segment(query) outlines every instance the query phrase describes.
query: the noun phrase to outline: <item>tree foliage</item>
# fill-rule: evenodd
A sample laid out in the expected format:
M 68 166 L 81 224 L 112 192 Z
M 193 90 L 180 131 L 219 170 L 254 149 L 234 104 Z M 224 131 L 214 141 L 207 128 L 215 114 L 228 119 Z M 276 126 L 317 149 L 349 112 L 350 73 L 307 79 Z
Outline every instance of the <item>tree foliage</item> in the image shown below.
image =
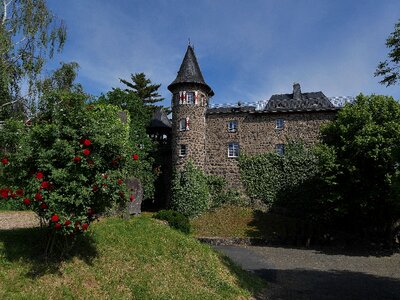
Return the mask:
M 381 84 L 385 84 L 387 86 L 393 85 L 399 82 L 400 78 L 400 19 L 395 25 L 395 30 L 389 36 L 386 41 L 386 45 L 390 50 L 388 54 L 388 60 L 379 63 L 379 64 L 374 75 L 377 76 L 383 76 L 383 80 L 380 81 Z
M 15 109 L 24 110 L 28 110 L 32 109 L 31 104 L 28 100 L 33 98 L 35 90 L 35 83 L 45 64 L 46 59 L 52 57 L 55 51 L 62 49 L 66 39 L 66 29 L 62 21 L 58 20 L 47 7 L 45 0 L 2 0 L 0 6 L 0 103 L 1 107 L 0 112 L 0 118 L 7 118 Z M 22 82 L 27 83 L 28 89 L 28 93 L 27 97 L 20 96 Z
M 130 116 L 129 136 L 134 152 L 138 154 L 141 159 L 137 166 L 131 175 L 135 176 L 140 179 L 144 187 L 145 197 L 151 200 L 154 196 L 154 183 L 156 176 L 152 169 L 153 160 L 151 156 L 151 153 L 154 148 L 154 143 L 147 134 L 146 129 L 150 121 L 152 114 L 151 108 L 145 105 L 134 93 L 130 93 L 117 88 L 100 97 L 97 101 L 98 103 L 111 104 L 129 112 Z
M 348 104 L 339 112 L 336 120 L 325 127 L 322 131 L 324 143 L 334 151 L 336 158 L 335 162 L 337 170 L 335 176 L 338 198 L 336 206 L 346 225 L 360 233 L 381 235 L 387 238 L 392 235 L 393 227 L 400 216 L 399 180 L 400 170 L 400 105 L 392 97 L 375 95 L 365 96 L 361 94 L 353 104 Z
M 119 80 L 128 87 L 125 91 L 135 94 L 143 103 L 148 104 L 153 104 L 159 102 L 163 100 L 158 92 L 159 87 L 160 88 L 161 84 L 152 84 L 151 80 L 147 78 L 144 73 L 136 73 L 131 75 L 131 82 L 123 79 Z

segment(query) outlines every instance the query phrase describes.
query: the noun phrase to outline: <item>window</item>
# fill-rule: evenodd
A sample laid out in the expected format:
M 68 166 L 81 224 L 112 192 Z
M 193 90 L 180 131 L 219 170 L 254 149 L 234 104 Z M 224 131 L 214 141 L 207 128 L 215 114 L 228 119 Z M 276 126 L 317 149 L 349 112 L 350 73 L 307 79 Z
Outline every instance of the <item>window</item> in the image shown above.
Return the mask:
M 185 131 L 189 130 L 189 117 L 185 117 L 187 118 L 180 119 L 179 124 L 179 131 Z
M 274 128 L 279 129 L 283 129 L 284 127 L 284 119 L 276 119 L 276 127 Z
M 284 155 L 284 144 L 278 144 L 275 146 L 276 152 L 279 156 L 280 155 Z
M 238 157 L 239 155 L 239 144 L 237 143 L 229 143 L 228 150 L 228 157 Z
M 193 92 L 187 92 L 186 96 L 187 98 L 187 104 L 194 104 L 195 93 Z
M 186 129 L 186 119 L 181 119 L 179 122 L 179 131 L 185 131 Z
M 181 157 L 186 156 L 187 150 L 187 145 L 182 145 L 182 143 L 179 147 L 179 156 Z
M 228 123 L 228 131 L 231 132 L 237 132 L 237 128 L 238 122 L 234 120 L 230 121 Z

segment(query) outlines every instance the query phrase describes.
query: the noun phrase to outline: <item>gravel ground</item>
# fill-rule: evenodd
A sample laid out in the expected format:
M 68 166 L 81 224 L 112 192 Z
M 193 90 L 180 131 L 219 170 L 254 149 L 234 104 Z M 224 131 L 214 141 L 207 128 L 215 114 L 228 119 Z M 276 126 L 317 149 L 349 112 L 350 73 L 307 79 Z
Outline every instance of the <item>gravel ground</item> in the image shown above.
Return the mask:
M 400 254 L 358 252 L 346 253 L 338 249 L 328 249 L 316 250 L 273 247 L 238 246 L 215 246 L 214 248 L 224 253 L 245 269 L 255 273 L 267 280 L 267 286 L 262 295 L 258 295 L 255 299 L 375 299 L 400 299 Z
M 0 230 L 5 230 L 10 229 L 21 228 L 36 227 L 40 225 L 39 220 L 36 216 L 34 212 L 1 212 L 0 210 Z

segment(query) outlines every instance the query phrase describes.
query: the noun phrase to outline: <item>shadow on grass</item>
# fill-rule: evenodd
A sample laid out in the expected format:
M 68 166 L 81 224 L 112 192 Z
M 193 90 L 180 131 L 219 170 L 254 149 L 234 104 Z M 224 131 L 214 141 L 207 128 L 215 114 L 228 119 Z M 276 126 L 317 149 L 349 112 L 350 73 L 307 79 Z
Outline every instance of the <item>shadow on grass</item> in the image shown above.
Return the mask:
M 380 245 L 372 244 L 367 241 L 358 239 L 353 235 L 346 232 L 334 231 L 334 238 L 331 234 L 328 239 L 324 239 L 324 227 L 313 228 L 307 225 L 305 221 L 294 218 L 268 212 L 254 211 L 252 220 L 249 224 L 253 229 L 247 232 L 248 236 L 253 237 L 261 237 L 266 240 L 266 245 L 274 247 L 281 247 L 295 249 L 306 249 L 318 251 L 318 252 L 331 255 L 362 256 L 366 257 L 370 256 L 379 257 L 391 256 L 395 253 L 399 252 L 399 249 L 394 247 L 390 248 L 385 248 Z
M 0 230 L 0 251 L 4 253 L 4 258 L 10 262 L 19 262 L 21 261 L 28 264 L 30 268 L 26 275 L 29 277 L 34 278 L 42 276 L 46 274 L 55 274 L 60 273 L 60 267 L 63 262 L 69 261 L 75 257 L 79 258 L 87 264 L 92 265 L 93 260 L 98 254 L 95 243 L 92 237 L 88 235 L 84 235 L 78 236 L 74 245 L 69 253 L 60 258 L 55 255 L 52 257 L 46 257 L 45 252 L 47 241 L 46 239 L 48 231 L 44 228 L 24 228 L 22 229 Z M 4 246 L 1 248 L 1 243 Z

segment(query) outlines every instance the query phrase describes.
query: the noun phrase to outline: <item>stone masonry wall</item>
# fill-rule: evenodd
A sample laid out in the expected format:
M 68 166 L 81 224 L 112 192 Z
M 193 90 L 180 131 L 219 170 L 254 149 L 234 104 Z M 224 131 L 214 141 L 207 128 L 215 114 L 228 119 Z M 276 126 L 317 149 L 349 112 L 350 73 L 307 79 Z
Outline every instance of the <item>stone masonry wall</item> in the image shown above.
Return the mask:
M 231 186 L 241 189 L 242 185 L 240 179 L 239 167 L 237 158 L 228 158 L 228 144 L 232 142 L 239 143 L 240 152 L 252 155 L 263 153 L 270 151 L 274 151 L 277 144 L 286 144 L 292 140 L 301 140 L 307 145 L 311 145 L 317 142 L 320 137 L 319 129 L 321 125 L 334 119 L 336 114 L 335 110 L 328 112 L 286 113 L 244 113 L 206 114 L 206 150 L 205 171 L 209 174 L 219 175 L 225 178 Z M 228 132 L 228 122 L 232 120 L 238 120 L 238 128 L 237 132 Z M 275 129 L 276 124 L 275 121 L 280 118 L 284 120 L 284 129 Z

